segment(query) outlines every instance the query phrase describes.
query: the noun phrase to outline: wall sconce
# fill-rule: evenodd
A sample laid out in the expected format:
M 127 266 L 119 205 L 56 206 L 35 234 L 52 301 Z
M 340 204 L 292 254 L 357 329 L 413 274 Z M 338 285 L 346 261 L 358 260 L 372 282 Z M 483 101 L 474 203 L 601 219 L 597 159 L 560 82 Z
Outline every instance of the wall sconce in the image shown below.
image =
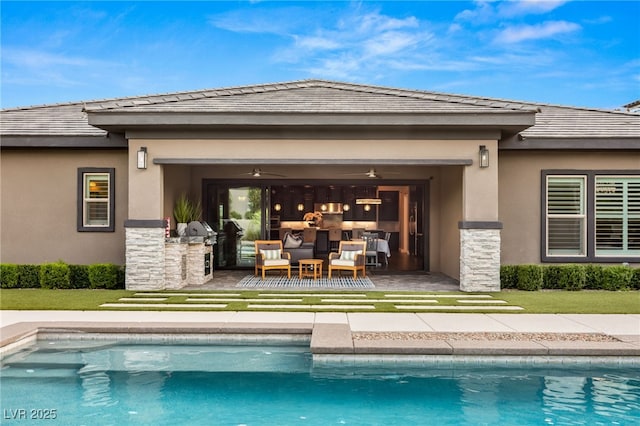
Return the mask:
M 480 145 L 479 148 L 479 164 L 480 168 L 488 168 L 489 166 L 489 151 L 486 147 L 485 145 Z
M 321 207 L 321 211 L 323 212 L 327 211 L 328 208 L 326 204 L 322 204 Z
M 348 204 L 343 204 L 343 210 L 344 212 L 348 212 L 350 209 L 350 205 Z
M 371 210 L 371 206 L 369 204 L 365 204 L 367 205 L 364 205 L 364 211 L 368 212 L 369 211 Z
M 304 210 L 304 205 L 303 203 L 299 203 L 298 205 L 297 203 L 297 211 L 301 212 L 302 211 Z
M 279 212 L 279 210 L 280 212 L 282 207 L 280 203 L 276 203 L 274 206 L 274 210 Z
M 147 169 L 147 148 L 145 147 L 140 147 L 140 148 L 137 152 L 137 168 L 140 169 Z

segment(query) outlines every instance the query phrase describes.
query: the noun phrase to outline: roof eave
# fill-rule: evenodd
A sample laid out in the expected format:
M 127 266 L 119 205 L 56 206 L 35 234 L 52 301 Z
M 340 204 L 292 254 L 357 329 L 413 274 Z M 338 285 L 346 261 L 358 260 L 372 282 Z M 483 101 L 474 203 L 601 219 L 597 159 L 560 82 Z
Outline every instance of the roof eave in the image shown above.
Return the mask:
M 616 136 L 602 137 L 567 137 L 563 138 L 557 137 L 523 137 L 517 135 L 502 140 L 499 145 L 499 150 L 599 150 L 636 151 L 640 150 L 640 138 L 636 137 L 620 137 Z
M 379 126 L 392 127 L 403 126 L 450 127 L 499 128 L 514 132 L 525 130 L 535 124 L 535 113 L 530 111 L 522 112 L 499 111 L 492 113 L 326 113 L 256 113 L 248 112 L 226 113 L 206 113 L 182 112 L 178 113 L 136 112 L 88 112 L 88 124 L 105 130 L 122 132 L 134 129 L 169 128 L 201 128 L 286 126 L 298 127 L 303 126 Z

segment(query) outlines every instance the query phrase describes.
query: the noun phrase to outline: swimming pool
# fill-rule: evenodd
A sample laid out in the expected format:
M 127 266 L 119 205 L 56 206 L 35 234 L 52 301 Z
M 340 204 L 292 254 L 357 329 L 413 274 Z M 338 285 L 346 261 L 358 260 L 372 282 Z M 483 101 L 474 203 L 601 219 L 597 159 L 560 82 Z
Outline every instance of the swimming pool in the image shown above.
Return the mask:
M 406 364 L 380 366 L 314 365 L 307 344 L 283 345 L 193 344 L 126 344 L 104 341 L 40 341 L 5 357 L 0 371 L 2 424 L 24 424 L 39 420 L 44 424 L 63 424 L 122 425 L 129 424 L 278 425 L 301 424 L 308 425 L 349 424 L 353 425 L 464 424 L 509 424 L 528 425 L 551 424 L 638 424 L 640 420 L 640 372 L 634 368 L 528 367 L 425 367 Z

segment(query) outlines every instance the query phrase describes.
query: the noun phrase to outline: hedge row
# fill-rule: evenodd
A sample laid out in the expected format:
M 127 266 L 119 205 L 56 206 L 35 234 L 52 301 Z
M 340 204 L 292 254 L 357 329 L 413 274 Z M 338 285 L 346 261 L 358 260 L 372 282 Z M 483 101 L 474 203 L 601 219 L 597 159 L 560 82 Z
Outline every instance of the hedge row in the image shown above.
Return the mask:
M 34 288 L 57 289 L 81 289 L 85 288 L 98 289 L 125 289 L 124 268 L 113 264 L 71 265 L 60 261 L 38 265 L 0 264 L 0 288 L 6 289 L 11 288 Z
M 516 289 L 530 291 L 534 291 L 542 289 L 557 289 L 574 291 L 583 289 L 616 291 L 625 290 L 640 290 L 640 268 L 633 268 L 626 266 L 578 265 L 571 264 L 567 265 L 502 265 L 500 271 L 501 289 Z

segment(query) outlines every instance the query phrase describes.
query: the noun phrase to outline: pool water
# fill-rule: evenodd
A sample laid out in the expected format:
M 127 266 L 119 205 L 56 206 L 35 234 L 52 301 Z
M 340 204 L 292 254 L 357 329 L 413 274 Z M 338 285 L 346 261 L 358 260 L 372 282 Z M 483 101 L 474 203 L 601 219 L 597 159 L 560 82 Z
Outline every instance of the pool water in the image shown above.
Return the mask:
M 410 425 L 427 424 L 450 425 L 510 425 L 605 424 L 640 425 L 640 371 L 631 368 L 529 367 L 500 368 L 483 366 L 446 368 L 409 365 L 356 367 L 344 365 L 314 365 L 307 346 L 173 345 L 142 345 L 96 342 L 90 343 L 40 341 L 34 345 L 4 358 L 0 372 L 2 424 L 25 424 L 30 423 L 76 425 L 117 425 L 140 424 L 163 425 L 190 424 L 215 425 Z

